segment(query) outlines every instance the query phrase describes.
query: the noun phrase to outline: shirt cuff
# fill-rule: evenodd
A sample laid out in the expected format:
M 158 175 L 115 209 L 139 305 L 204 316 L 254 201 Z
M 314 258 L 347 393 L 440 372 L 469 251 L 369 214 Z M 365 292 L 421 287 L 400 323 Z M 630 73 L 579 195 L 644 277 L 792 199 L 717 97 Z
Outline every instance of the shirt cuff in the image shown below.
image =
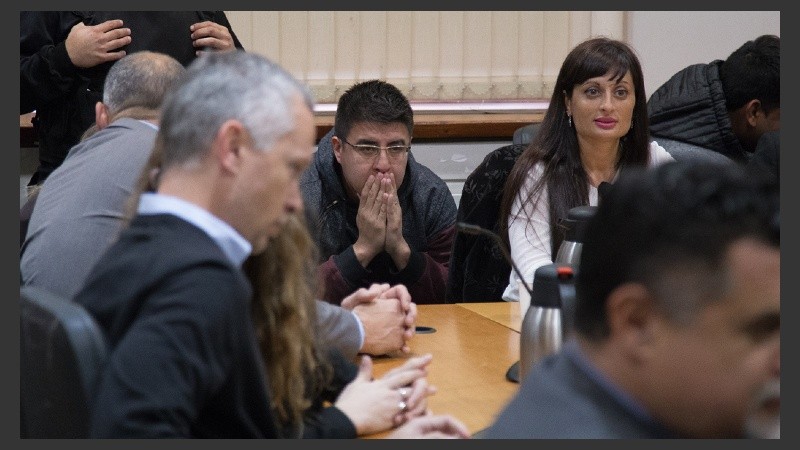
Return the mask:
M 360 319 L 357 314 L 356 315 L 353 311 L 349 311 L 354 317 L 358 325 L 359 331 L 359 353 L 363 347 L 365 340 L 365 332 L 364 327 Z

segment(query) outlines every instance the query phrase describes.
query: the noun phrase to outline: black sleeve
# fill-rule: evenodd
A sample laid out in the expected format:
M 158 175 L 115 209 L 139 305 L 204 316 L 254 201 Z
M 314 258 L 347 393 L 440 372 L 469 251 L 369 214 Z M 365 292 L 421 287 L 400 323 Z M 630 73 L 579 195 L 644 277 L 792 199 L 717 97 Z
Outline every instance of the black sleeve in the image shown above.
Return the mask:
M 323 406 L 325 402 L 333 403 L 345 386 L 354 379 L 358 371 L 358 367 L 351 361 L 345 357 L 337 350 L 332 348 L 327 350 L 329 362 L 333 370 L 333 379 L 320 396 L 315 402 L 315 406 L 307 413 L 304 419 L 303 439 L 334 438 L 354 438 L 358 436 L 355 426 L 347 416 L 335 406 Z
M 232 272 L 211 265 L 185 272 L 165 282 L 147 298 L 146 305 L 137 311 L 132 324 L 115 345 L 100 379 L 92 411 L 91 436 L 100 438 L 117 437 L 191 437 L 203 405 L 212 397 L 221 395 L 220 389 L 237 368 L 237 354 L 248 345 L 246 331 L 230 325 L 246 323 L 249 294 L 241 288 Z
M 338 396 L 347 384 L 354 380 L 358 372 L 358 366 L 348 359 L 337 349 L 333 348 L 327 349 L 329 357 L 329 362 L 333 370 L 333 378 L 322 394 L 322 399 L 326 401 L 333 402 Z
M 328 406 L 314 414 L 307 416 L 304 422 L 303 435 L 303 439 L 322 439 L 337 438 L 352 439 L 357 437 L 357 433 L 354 425 L 346 415 L 340 410 L 334 406 Z
M 52 101 L 72 94 L 85 79 L 79 74 L 79 69 L 73 65 L 66 50 L 65 42 L 71 28 L 82 19 L 79 12 L 67 11 L 50 11 L 42 12 L 20 11 L 20 114 L 28 113 Z

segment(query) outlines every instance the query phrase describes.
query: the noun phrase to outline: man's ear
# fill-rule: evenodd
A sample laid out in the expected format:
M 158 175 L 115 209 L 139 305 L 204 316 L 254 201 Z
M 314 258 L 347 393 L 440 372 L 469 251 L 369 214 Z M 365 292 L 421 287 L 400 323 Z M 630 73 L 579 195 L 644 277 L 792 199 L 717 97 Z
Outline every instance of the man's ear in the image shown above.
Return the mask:
M 653 328 L 658 318 L 658 314 L 652 295 L 641 283 L 625 283 L 614 289 L 608 297 L 606 304 L 606 314 L 611 338 L 619 342 L 628 356 L 638 359 L 646 357 L 654 338 Z
M 331 139 L 334 155 L 337 161 L 341 164 L 342 154 L 342 147 L 343 143 L 342 142 L 338 137 L 334 135 Z
M 108 109 L 106 105 L 100 101 L 95 104 L 95 122 L 98 130 L 101 130 L 108 126 L 110 122 L 109 118 Z
M 213 143 L 213 156 L 217 160 L 221 170 L 232 173 L 236 173 L 243 163 L 242 159 L 245 153 L 246 149 L 253 146 L 252 139 L 242 123 L 237 120 L 227 120 L 219 129 Z
M 752 99 L 746 103 L 744 107 L 745 113 L 745 118 L 747 122 L 751 127 L 757 127 L 759 120 L 758 113 L 762 114 L 766 119 L 766 113 L 763 109 L 760 100 L 756 99 Z

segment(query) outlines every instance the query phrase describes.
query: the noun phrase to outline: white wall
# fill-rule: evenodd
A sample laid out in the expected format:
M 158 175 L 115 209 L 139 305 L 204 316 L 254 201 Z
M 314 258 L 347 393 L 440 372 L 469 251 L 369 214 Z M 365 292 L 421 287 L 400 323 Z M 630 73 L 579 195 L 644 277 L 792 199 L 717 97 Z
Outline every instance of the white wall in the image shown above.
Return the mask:
M 716 59 L 726 59 L 730 53 L 747 41 L 764 34 L 774 34 L 780 36 L 780 11 L 628 11 L 626 18 L 626 41 L 634 47 L 643 67 L 646 93 L 648 97 L 677 71 L 691 64 L 711 62 Z
M 512 143 L 511 138 L 506 141 L 466 142 L 428 143 L 412 144 L 412 152 L 415 159 L 437 173 L 447 184 L 458 206 L 465 178 L 483 161 L 485 155 L 498 148 Z

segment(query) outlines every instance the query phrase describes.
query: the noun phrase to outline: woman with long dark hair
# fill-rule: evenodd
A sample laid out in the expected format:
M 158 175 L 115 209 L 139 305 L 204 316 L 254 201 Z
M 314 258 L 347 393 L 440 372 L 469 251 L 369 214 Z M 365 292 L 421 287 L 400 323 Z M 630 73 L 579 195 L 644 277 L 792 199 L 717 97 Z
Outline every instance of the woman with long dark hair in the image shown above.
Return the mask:
M 537 267 L 551 263 L 566 233 L 558 224 L 572 207 L 584 205 L 596 205 L 598 201 L 598 186 L 604 182 L 613 182 L 620 170 L 634 166 L 652 166 L 673 159 L 664 148 L 650 141 L 643 74 L 640 63 L 633 49 L 624 42 L 604 37 L 597 37 L 582 42 L 569 52 L 560 69 L 549 106 L 537 135 L 518 158 L 506 182 L 501 208 L 502 229 L 508 229 L 507 239 L 512 257 L 530 285 Z M 513 301 L 519 299 L 519 279 L 513 270 L 502 298 Z

